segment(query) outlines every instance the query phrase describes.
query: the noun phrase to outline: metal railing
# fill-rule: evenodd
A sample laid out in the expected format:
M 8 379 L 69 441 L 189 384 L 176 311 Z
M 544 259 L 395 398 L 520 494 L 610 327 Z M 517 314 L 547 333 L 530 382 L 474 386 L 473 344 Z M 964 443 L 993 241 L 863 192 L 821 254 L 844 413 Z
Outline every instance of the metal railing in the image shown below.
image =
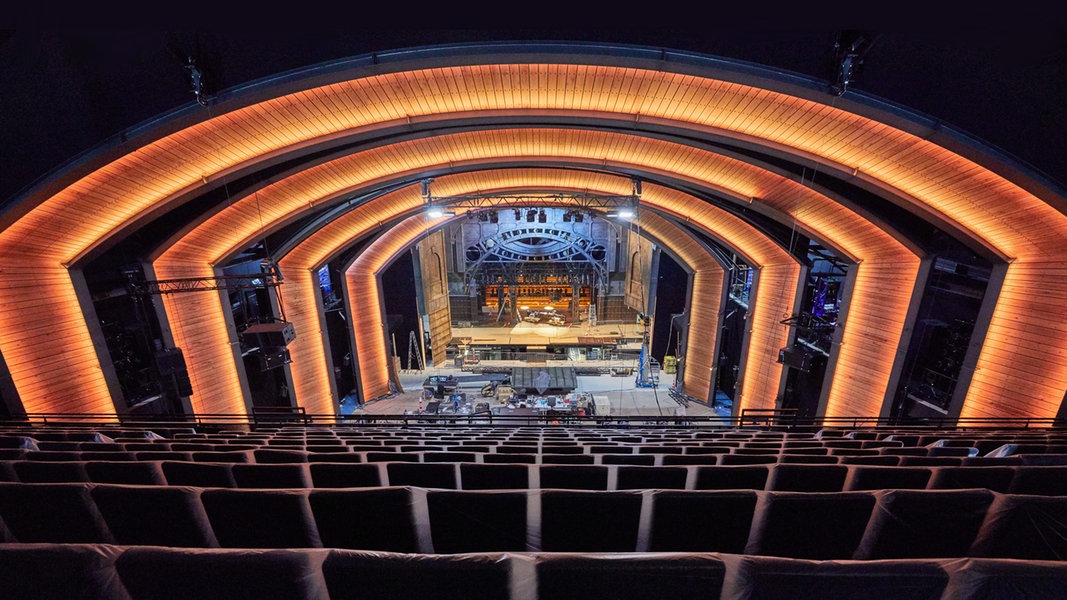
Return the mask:
M 113 415 L 86 413 L 31 413 L 0 419 L 0 426 L 15 425 L 81 428 L 196 428 L 205 429 L 274 427 L 278 426 L 333 427 L 438 425 L 475 426 L 603 426 L 755 428 L 813 430 L 820 428 L 950 430 L 1011 429 L 1067 429 L 1067 419 L 994 417 L 974 418 L 896 418 L 869 416 L 804 417 L 789 409 L 745 410 L 734 416 L 690 415 L 580 415 L 551 411 L 527 415 L 497 415 L 486 412 L 426 414 L 419 413 L 383 414 L 364 413 L 345 415 L 306 413 L 303 408 L 258 409 L 252 414 L 145 415 Z

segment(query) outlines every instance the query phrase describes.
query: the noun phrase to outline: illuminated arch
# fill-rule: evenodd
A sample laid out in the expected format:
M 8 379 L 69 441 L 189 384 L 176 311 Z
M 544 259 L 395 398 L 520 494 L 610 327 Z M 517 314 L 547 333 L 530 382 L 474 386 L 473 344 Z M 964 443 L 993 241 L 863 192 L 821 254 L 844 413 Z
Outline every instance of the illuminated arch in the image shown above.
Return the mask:
M 319 79 L 284 82 L 293 93 L 241 107 L 124 150 L 110 151 L 114 160 L 91 169 L 82 164 L 30 194 L 7 216 L 0 237 L 0 299 L 8 309 L 0 320 L 0 346 L 23 404 L 31 411 L 114 412 L 78 290 L 78 271 L 66 268 L 118 232 L 163 210 L 167 204 L 232 173 L 361 129 L 379 129 L 450 114 L 607 114 L 644 124 L 662 122 L 796 157 L 889 190 L 924 215 L 932 214 L 1009 259 L 962 415 L 1052 416 L 1058 411 L 1067 382 L 1067 363 L 1042 364 L 1042 358 L 1067 351 L 1067 331 L 1048 326 L 1048 315 L 1060 315 L 1067 304 L 1067 291 L 1045 284 L 1060 275 L 1067 260 L 1067 223 L 1061 199 L 1028 183 L 1011 181 L 975 159 L 1002 166 L 982 153 L 901 117 L 890 118 L 860 104 L 843 108 L 819 103 L 816 94 L 707 65 L 696 58 L 658 53 L 591 57 L 595 52 L 553 49 L 527 54 L 513 47 L 505 57 L 490 52 L 457 60 L 454 56 L 407 54 L 348 63 Z M 75 383 L 81 394 L 68 394 Z

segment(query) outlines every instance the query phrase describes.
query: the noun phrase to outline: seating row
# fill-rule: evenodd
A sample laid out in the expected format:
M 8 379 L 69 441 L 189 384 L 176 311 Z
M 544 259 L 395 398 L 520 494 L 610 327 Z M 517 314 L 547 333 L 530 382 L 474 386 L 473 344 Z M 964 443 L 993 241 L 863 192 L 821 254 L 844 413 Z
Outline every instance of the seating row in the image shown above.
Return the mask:
M 160 445 L 152 449 L 116 444 L 106 450 L 100 448 L 73 450 L 35 450 L 23 448 L 0 449 L 0 460 L 70 461 L 85 460 L 135 461 L 140 460 L 189 460 L 219 462 L 372 462 L 380 460 L 499 462 L 602 464 L 770 464 L 784 462 L 819 464 L 955 465 L 968 464 L 1067 464 L 1067 453 L 1014 453 L 1008 452 L 979 456 L 961 447 L 855 449 L 849 448 L 800 448 L 777 450 L 712 446 L 540 446 L 480 446 L 476 445 L 442 446 L 421 445 L 345 446 L 294 448 L 281 446 L 255 447 L 232 445 Z
M 599 597 L 633 600 L 667 597 L 677 600 L 855 598 L 885 597 L 912 600 L 988 600 L 1008 598 L 1059 599 L 1067 585 L 1067 564 L 994 559 L 891 560 L 881 561 L 818 561 L 712 553 L 645 554 L 487 553 L 445 556 L 412 555 L 336 549 L 287 549 L 267 550 L 136 547 L 100 544 L 23 544 L 0 547 L 0 578 L 4 579 L 5 597 L 14 600 L 49 598 L 92 598 L 100 600 L 157 600 L 197 598 L 287 598 L 295 600 L 394 600 L 398 598 L 493 600 L 582 600 Z
M 446 489 L 528 489 L 549 488 L 599 490 L 649 489 L 743 489 L 777 491 L 828 492 L 886 489 L 960 489 L 981 488 L 1006 493 L 1055 496 L 1067 496 L 1067 465 L 937 466 L 831 465 L 780 463 L 769 465 L 680 465 L 660 466 L 617 464 L 596 465 L 453 462 L 413 462 L 399 460 L 370 462 L 246 463 L 182 461 L 0 461 L 0 481 L 16 483 L 56 483 L 81 482 L 240 488 L 325 488 L 406 485 Z
M 605 552 L 723 552 L 822 560 L 862 560 L 977 557 L 1067 561 L 1067 498 L 1004 494 L 983 490 L 890 490 L 826 493 L 775 492 L 742 490 L 664 490 L 592 491 L 547 489 L 460 491 L 400 486 L 322 490 L 273 489 L 255 490 L 103 484 L 4 484 L 0 484 L 0 537 L 3 543 L 96 543 L 180 547 L 265 548 L 341 548 L 424 554 L 454 554 L 495 551 Z

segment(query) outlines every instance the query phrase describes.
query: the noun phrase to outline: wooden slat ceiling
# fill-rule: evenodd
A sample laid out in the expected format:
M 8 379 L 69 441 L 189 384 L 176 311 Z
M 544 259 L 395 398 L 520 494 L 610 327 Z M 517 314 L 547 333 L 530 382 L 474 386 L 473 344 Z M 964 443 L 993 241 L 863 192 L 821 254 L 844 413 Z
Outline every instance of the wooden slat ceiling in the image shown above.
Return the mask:
M 818 160 L 832 169 L 874 181 L 944 218 L 1013 260 L 1007 274 L 1014 293 L 1041 298 L 1062 315 L 1067 297 L 1061 290 L 1048 293 L 1027 264 L 1063 264 L 1067 253 L 1067 216 L 1010 181 L 942 147 L 891 126 L 826 105 L 767 90 L 697 76 L 601 65 L 489 64 L 371 75 L 279 97 L 214 117 L 137 148 L 47 198 L 26 198 L 33 207 L 0 234 L 0 303 L 10 307 L 26 300 L 18 290 L 26 267 L 46 279 L 61 280 L 65 266 L 138 217 L 224 173 L 319 139 L 444 117 L 541 114 L 597 116 L 627 120 L 662 120 L 675 126 L 743 140 Z M 1030 317 L 1018 303 L 1007 302 L 997 307 L 966 403 L 980 407 L 1003 400 L 999 390 L 1013 390 L 1015 406 L 1027 412 L 1047 413 L 1046 405 L 1060 400 L 1067 383 L 1065 368 L 1053 368 L 1021 378 L 1013 368 L 1017 343 L 1038 341 L 1055 353 L 1067 348 L 1067 333 L 1056 328 L 1023 336 L 1011 324 Z M 40 333 L 39 317 L 4 313 L 0 322 L 0 345 L 23 403 L 32 411 L 56 409 L 57 398 L 68 398 L 69 376 L 47 373 L 33 341 Z M 54 342 L 48 358 L 80 373 L 81 408 L 99 410 L 107 391 L 99 365 L 84 357 L 93 346 L 79 307 L 62 281 L 57 288 L 39 289 L 37 304 L 55 322 L 75 324 Z M 770 198 L 757 183 L 737 181 L 736 188 L 751 188 L 751 197 Z M 389 166 L 393 174 L 413 167 L 404 154 Z M 812 223 L 825 239 L 837 239 L 832 231 L 821 232 L 815 219 Z M 843 396 L 830 406 L 848 405 Z M 606 154 L 597 158 L 610 162 L 615 156 Z M 1035 320 L 1025 328 L 1028 332 L 1040 324 Z

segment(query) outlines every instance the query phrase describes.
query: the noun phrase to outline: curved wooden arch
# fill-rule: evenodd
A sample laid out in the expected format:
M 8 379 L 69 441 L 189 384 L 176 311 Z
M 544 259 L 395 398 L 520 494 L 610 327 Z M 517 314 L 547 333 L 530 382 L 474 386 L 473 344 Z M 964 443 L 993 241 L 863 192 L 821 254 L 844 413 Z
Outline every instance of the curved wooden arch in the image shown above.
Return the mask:
M 315 271 L 353 241 L 382 229 L 383 215 L 404 214 L 424 207 L 418 189 L 412 187 L 379 198 L 334 220 L 278 260 L 287 281 L 280 289 L 287 308 L 287 317 L 297 329 L 311 332 L 311 336 L 298 336 L 290 346 L 296 399 L 320 399 L 330 397 L 328 369 L 320 336 L 315 335 L 320 329 Z M 751 356 L 758 357 L 746 371 L 741 399 L 762 406 L 772 405 L 782 368 L 774 362 L 775 353 L 785 342 L 788 333 L 777 323 L 781 315 L 792 312 L 800 268 L 792 257 L 741 220 L 720 209 L 708 206 L 695 220 L 711 235 L 734 247 L 767 274 L 765 283 L 754 293 L 753 302 Z M 598 173 L 552 169 L 502 169 L 442 177 L 434 181 L 434 191 L 446 195 L 462 195 L 478 191 L 514 188 L 541 189 L 551 185 L 564 190 L 594 190 L 609 194 L 625 194 L 629 189 L 629 179 Z M 649 185 L 644 194 L 648 206 L 665 207 L 692 204 L 695 199 L 665 188 Z M 206 380 L 216 381 L 227 377 L 223 372 L 207 375 Z M 365 392 L 373 397 L 385 392 L 379 387 Z M 316 410 L 326 409 L 321 400 L 311 400 Z M 219 361 L 206 361 L 204 367 L 219 368 Z M 379 386 L 386 385 L 382 375 L 377 375 Z M 410 209 L 405 211 L 394 208 L 398 203 Z
M 799 183 L 716 154 L 671 143 L 612 133 L 550 129 L 509 129 L 501 132 L 475 131 L 386 146 L 343 157 L 296 174 L 232 203 L 166 250 L 154 264 L 157 276 L 164 279 L 210 275 L 210 267 L 250 244 L 262 232 L 261 223 L 291 223 L 312 206 L 375 185 L 396 175 L 398 166 L 413 174 L 444 169 L 462 162 L 468 169 L 499 160 L 559 161 L 594 168 L 658 173 L 728 193 L 735 198 L 757 198 L 752 201 L 792 219 L 804 232 L 818 232 L 849 256 L 861 261 L 850 306 L 853 326 L 846 326 L 837 362 L 843 367 L 830 389 L 826 411 L 830 415 L 878 414 L 882 409 L 894 366 L 919 264 L 918 258 L 892 236 L 855 213 Z M 681 217 L 699 220 L 703 204 L 688 199 L 663 208 Z M 387 221 L 406 210 L 416 210 L 423 199 L 412 196 L 404 207 L 378 217 L 379 222 Z M 167 311 L 183 299 L 167 298 Z M 777 315 L 780 322 L 792 313 Z M 195 314 L 205 314 L 200 306 Z
M 600 65 L 481 64 L 372 75 L 285 95 L 215 117 L 139 147 L 46 198 L 30 198 L 21 218 L 0 232 L 1 299 L 10 309 L 0 317 L 0 347 L 27 410 L 111 412 L 110 399 L 78 296 L 65 266 L 130 220 L 219 174 L 317 138 L 357 128 L 445 113 L 503 109 L 517 111 L 589 110 L 669 120 L 712 128 L 748 142 L 778 147 L 881 182 L 931 209 L 1012 258 L 968 394 L 964 415 L 993 411 L 1025 416 L 1047 416 L 1056 412 L 1067 384 L 1067 365 L 1017 370 L 1015 358 L 1032 355 L 1037 345 L 1060 357 L 1067 348 L 1067 331 L 1048 327 L 1048 314 L 1060 314 L 1067 303 L 1067 290 L 1045 288 L 1049 278 L 1061 274 L 1067 259 L 1067 217 L 1052 204 L 966 158 L 904 130 L 810 100 L 697 75 Z M 84 400 L 71 399 L 68 391 L 76 381 Z M 35 278 L 33 299 L 22 289 Z M 57 348 L 38 338 L 65 340 Z M 51 363 L 67 366 L 61 374 L 48 367 Z

